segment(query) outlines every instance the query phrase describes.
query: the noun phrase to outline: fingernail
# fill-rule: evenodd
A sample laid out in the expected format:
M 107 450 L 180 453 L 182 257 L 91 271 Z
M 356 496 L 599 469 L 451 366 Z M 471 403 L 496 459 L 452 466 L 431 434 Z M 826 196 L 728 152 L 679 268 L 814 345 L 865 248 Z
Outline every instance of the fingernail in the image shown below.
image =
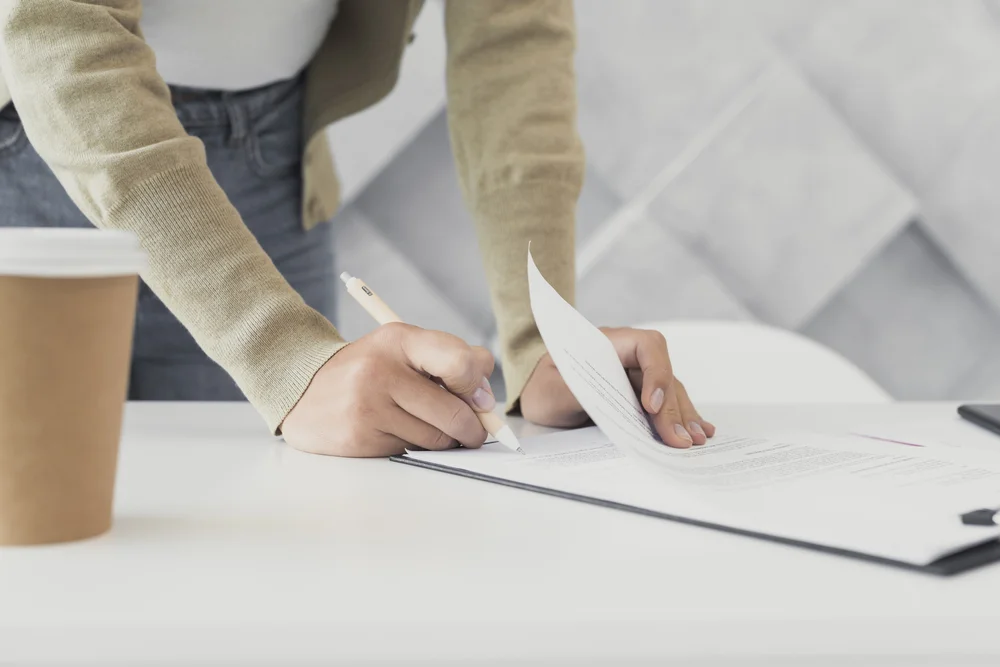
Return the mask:
M 692 421 L 693 422 L 689 422 L 688 427 L 689 432 L 698 435 L 706 435 L 701 425 L 696 422 Z
M 492 396 L 494 395 L 488 378 L 484 377 L 480 387 Z
M 680 424 L 675 424 L 674 429 L 676 434 L 682 439 L 690 443 L 694 443 L 690 435 L 686 429 Z
M 664 401 L 664 392 L 662 388 L 656 388 L 650 397 L 650 406 L 653 414 L 657 414 L 660 410 Z
M 483 411 L 492 411 L 495 407 L 496 401 L 493 395 L 481 388 L 477 388 L 472 395 L 472 400 L 476 407 Z

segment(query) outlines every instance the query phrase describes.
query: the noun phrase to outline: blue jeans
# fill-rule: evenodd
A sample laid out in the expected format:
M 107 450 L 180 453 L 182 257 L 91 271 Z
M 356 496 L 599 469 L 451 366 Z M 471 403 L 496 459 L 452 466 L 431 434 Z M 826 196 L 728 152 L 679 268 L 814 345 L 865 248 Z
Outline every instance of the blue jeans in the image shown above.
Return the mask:
M 301 218 L 302 82 L 297 79 L 250 91 L 222 92 L 172 88 L 176 114 L 188 132 L 204 141 L 210 170 L 278 269 L 311 307 L 333 319 L 337 279 L 334 272 L 331 224 L 324 224 L 309 232 L 303 231 Z M 131 400 L 245 400 L 230 376 L 198 347 L 193 338 L 143 282 L 138 299 L 129 396 Z M 29 143 L 12 104 L 0 111 L 0 226 L 87 227 L 91 226 Z

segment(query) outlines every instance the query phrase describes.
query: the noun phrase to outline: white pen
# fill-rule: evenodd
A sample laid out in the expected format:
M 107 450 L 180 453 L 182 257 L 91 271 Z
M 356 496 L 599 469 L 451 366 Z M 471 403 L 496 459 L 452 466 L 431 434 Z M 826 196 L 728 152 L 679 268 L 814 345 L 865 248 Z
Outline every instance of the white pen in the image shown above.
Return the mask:
M 349 293 L 380 325 L 395 322 L 403 322 L 361 279 L 351 276 L 348 272 L 344 272 L 339 276 L 345 284 Z M 492 412 L 475 412 L 486 431 L 502 444 L 516 452 L 524 454 L 518 440 L 509 426 L 498 416 Z

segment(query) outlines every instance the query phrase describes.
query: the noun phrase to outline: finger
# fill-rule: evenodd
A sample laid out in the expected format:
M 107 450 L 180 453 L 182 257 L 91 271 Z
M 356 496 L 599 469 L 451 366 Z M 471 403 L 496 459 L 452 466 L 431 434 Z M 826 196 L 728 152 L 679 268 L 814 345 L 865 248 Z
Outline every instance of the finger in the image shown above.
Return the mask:
M 496 399 L 489 380 L 495 367 L 495 359 L 492 353 L 485 348 L 473 345 L 472 350 L 485 373 L 479 387 L 473 393 L 459 396 L 477 412 L 492 411 L 496 404 Z M 431 380 L 438 384 L 445 384 L 439 377 L 430 376 Z M 486 395 L 479 393 L 480 388 Z
M 496 402 L 495 396 L 489 380 L 495 368 L 495 359 L 492 353 L 488 349 L 478 346 L 471 346 L 480 367 L 484 369 L 484 375 L 478 389 L 474 391 L 472 395 L 465 395 L 461 396 L 473 409 L 480 412 L 485 411 L 491 411 L 495 408 Z M 478 393 L 479 389 L 486 393 L 486 397 Z
M 491 390 L 485 388 L 484 381 L 493 370 L 493 358 L 481 348 L 477 351 L 459 338 L 447 333 L 410 327 L 400 340 L 400 348 L 408 364 L 415 369 L 438 379 L 453 393 L 466 399 L 480 411 L 490 411 L 495 408 L 496 402 Z
M 415 445 L 424 449 L 437 451 L 455 448 L 459 444 L 456 440 L 439 429 L 418 418 L 401 408 L 396 408 L 391 417 L 391 435 L 411 445 Z
M 689 398 L 684 385 L 675 379 L 674 386 L 677 397 L 678 408 L 680 412 L 682 422 L 690 436 L 694 445 L 703 445 L 707 440 L 707 435 L 702 426 L 702 421 Z
M 480 346 L 470 346 L 474 354 L 483 371 L 484 376 L 488 378 L 491 376 L 495 368 L 495 358 L 490 350 Z
M 481 446 L 486 439 L 487 434 L 476 414 L 467 403 L 427 378 L 414 373 L 399 379 L 390 390 L 390 394 L 396 405 L 413 417 L 467 447 L 473 448 Z
M 364 439 L 359 438 L 353 439 L 342 447 L 338 448 L 336 455 L 354 458 L 381 458 L 403 454 L 409 443 L 402 439 L 390 433 L 375 431 L 376 432 L 366 432 Z M 331 454 L 325 447 L 320 449 L 308 449 L 305 451 L 322 454 Z
M 642 372 L 637 369 L 627 369 L 627 374 L 631 385 L 634 391 L 637 396 L 641 395 L 642 387 Z
M 673 379 L 672 369 L 669 358 L 666 341 L 662 334 L 656 331 L 632 329 L 618 329 L 608 333 L 623 365 L 627 369 L 638 369 L 642 374 L 640 399 L 644 409 L 649 413 L 655 415 L 661 410 L 666 401 L 668 391 Z
M 652 418 L 657 431 L 664 443 L 674 448 L 688 448 L 692 446 L 694 440 L 683 425 L 683 416 L 679 405 L 676 387 L 676 383 L 671 383 L 667 390 L 663 405 L 659 411 Z
M 678 402 L 683 416 L 684 422 L 695 444 L 704 444 L 705 438 L 709 438 L 714 436 L 716 430 L 714 425 L 701 417 L 690 399 L 686 389 L 683 384 L 675 380 L 675 384 L 677 384 Z M 699 435 L 705 437 L 700 439 Z
M 693 445 L 700 445 L 706 443 L 706 436 L 711 438 L 715 430 L 714 426 L 700 417 L 689 398 L 685 387 L 675 377 L 673 381 L 676 386 L 677 398 L 677 405 L 681 415 L 680 419 L 692 441 Z M 630 383 L 637 394 L 641 391 L 642 381 L 642 375 L 641 371 L 633 369 L 628 372 Z M 672 421 L 674 415 L 668 411 L 666 415 L 668 419 L 664 428 L 676 431 L 675 425 Z M 678 433 L 681 438 L 684 437 Z

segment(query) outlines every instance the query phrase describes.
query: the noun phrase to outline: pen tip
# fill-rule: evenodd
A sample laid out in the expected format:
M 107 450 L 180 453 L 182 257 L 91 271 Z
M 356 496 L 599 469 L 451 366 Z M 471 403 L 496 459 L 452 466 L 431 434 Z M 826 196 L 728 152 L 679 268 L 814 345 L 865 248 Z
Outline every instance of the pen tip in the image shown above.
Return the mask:
M 525 453 L 523 449 L 519 446 L 518 446 L 516 451 L 522 455 L 525 455 Z
M 345 271 L 340 274 L 340 278 L 346 285 L 353 277 L 350 273 Z
M 524 453 L 517 438 L 514 434 L 509 425 L 505 424 L 498 432 L 493 434 L 499 442 L 512 451 Z

